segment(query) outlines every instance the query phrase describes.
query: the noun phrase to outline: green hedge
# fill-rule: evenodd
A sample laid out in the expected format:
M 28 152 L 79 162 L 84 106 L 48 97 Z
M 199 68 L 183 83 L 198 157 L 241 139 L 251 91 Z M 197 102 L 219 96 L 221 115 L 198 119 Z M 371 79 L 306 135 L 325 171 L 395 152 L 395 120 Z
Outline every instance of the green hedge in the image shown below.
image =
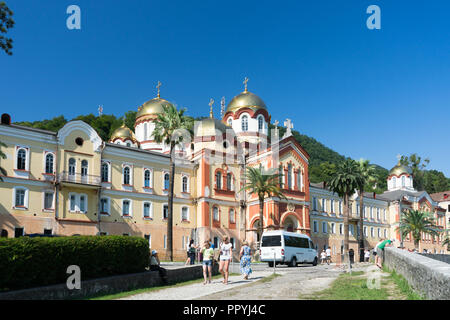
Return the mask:
M 41 238 L 32 238 L 24 237 L 18 238 L 0 239 L 0 291 L 10 290 L 65 283 L 70 275 L 65 272 L 70 264 L 80 266 L 82 280 L 129 273 L 144 272 L 149 262 L 149 252 L 148 241 L 143 238 L 124 236 L 73 236 L 69 237 Z

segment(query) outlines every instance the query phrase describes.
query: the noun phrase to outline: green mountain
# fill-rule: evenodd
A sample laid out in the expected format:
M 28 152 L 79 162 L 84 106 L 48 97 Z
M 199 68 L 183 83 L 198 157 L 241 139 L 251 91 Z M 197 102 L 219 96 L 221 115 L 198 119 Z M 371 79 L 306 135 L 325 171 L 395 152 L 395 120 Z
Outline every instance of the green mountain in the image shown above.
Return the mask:
M 315 183 L 327 180 L 327 173 L 331 169 L 338 163 L 346 159 L 346 157 L 327 147 L 315 139 L 311 137 L 301 134 L 297 131 L 293 130 L 292 132 L 295 139 L 300 143 L 310 156 L 309 176 L 311 182 Z M 93 127 L 104 141 L 108 141 L 113 131 L 122 125 L 123 121 L 133 131 L 136 115 L 136 111 L 130 111 L 118 118 L 113 115 L 106 115 L 96 116 L 92 114 L 79 116 L 71 120 L 81 120 L 87 123 Z M 435 170 L 421 170 L 424 179 L 423 188 L 429 193 L 440 192 L 450 189 L 450 179 L 446 178 L 443 173 Z M 69 121 L 62 115 L 49 120 L 29 122 L 15 122 L 17 124 L 56 132 Z M 367 191 L 381 193 L 387 189 L 387 185 L 386 181 L 388 174 L 388 170 L 375 164 L 377 179 L 376 188 L 373 189 L 367 188 Z M 287 131 L 284 127 L 278 127 L 280 131 L 280 137 Z M 271 123 L 269 129 L 275 128 Z

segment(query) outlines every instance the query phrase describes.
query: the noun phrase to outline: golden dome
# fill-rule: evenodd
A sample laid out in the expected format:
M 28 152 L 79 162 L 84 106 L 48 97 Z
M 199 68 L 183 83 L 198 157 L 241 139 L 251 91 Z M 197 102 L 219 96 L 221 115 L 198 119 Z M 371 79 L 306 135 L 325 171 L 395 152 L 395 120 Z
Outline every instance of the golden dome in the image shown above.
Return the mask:
M 398 164 L 390 170 L 389 175 L 394 175 L 399 176 L 403 174 L 412 174 L 412 169 L 409 167 L 398 162 Z
M 112 134 L 110 140 L 111 142 L 115 140 L 116 139 L 121 139 L 122 141 L 129 140 L 134 141 L 132 142 L 137 142 L 137 140 L 135 137 L 134 133 L 124 124 L 122 124 L 122 126 L 116 129 Z
M 234 112 L 241 108 L 248 107 L 255 110 L 261 109 L 265 109 L 267 110 L 266 106 L 262 99 L 256 95 L 246 90 L 245 91 L 236 96 L 232 99 L 228 105 L 226 110 L 225 113 L 230 111 Z
M 163 106 L 166 105 L 172 105 L 170 102 L 164 99 L 158 97 L 150 100 L 146 102 L 141 106 L 138 109 L 138 111 L 136 115 L 136 119 L 143 116 L 148 115 L 155 115 L 163 112 Z
M 207 136 L 216 136 L 216 134 L 221 133 L 226 133 L 227 128 L 228 129 L 232 130 L 232 128 L 221 121 L 217 119 L 209 117 L 204 119 L 200 121 L 196 121 L 196 122 L 194 130 L 194 136 L 196 137 Z

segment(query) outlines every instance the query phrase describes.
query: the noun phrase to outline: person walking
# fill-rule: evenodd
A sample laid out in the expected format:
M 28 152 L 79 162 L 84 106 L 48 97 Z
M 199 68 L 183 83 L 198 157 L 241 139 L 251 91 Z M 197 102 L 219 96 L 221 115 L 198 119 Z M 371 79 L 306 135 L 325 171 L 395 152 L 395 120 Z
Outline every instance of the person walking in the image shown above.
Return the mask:
M 204 286 L 207 282 L 207 273 L 209 273 L 209 283 L 211 283 L 212 271 L 212 265 L 214 253 L 214 249 L 211 248 L 209 241 L 205 241 L 202 250 L 201 250 L 203 257 L 202 268 L 203 266 Z
M 229 265 L 232 257 L 232 250 L 231 252 L 232 245 L 229 241 L 229 239 L 227 236 L 223 236 L 223 241 L 220 245 L 220 257 L 219 270 L 225 280 L 221 281 L 225 284 L 228 284 L 229 269 Z
M 187 259 L 185 263 L 185 266 L 189 264 L 192 265 L 196 264 L 195 263 L 195 258 L 196 250 L 198 246 L 195 246 L 194 241 L 195 240 L 191 239 L 188 245 L 187 250 Z
M 364 258 L 365 262 L 369 262 L 370 256 L 370 252 L 367 248 L 364 253 Z
M 328 246 L 326 250 L 326 259 L 328 266 L 331 262 L 331 248 Z
M 324 264 L 326 261 L 327 256 L 325 250 L 322 250 L 321 255 L 321 264 Z
M 240 251 L 240 272 L 245 275 L 243 279 L 248 280 L 248 276 L 252 273 L 251 264 L 251 249 L 248 244 L 248 243 L 245 239 L 242 244 L 244 244 L 243 245 Z

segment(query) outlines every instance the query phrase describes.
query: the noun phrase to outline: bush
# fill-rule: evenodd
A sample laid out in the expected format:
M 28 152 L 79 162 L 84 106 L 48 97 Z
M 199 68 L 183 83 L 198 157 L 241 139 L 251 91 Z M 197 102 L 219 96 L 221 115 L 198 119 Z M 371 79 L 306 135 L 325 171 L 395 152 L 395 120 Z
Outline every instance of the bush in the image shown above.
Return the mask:
M 149 252 L 148 241 L 143 238 L 124 236 L 73 236 L 69 237 L 45 238 L 32 238 L 24 237 L 18 238 L 0 239 L 0 290 L 10 290 L 65 283 L 70 275 L 65 272 L 70 264 L 80 266 L 82 280 L 129 273 L 144 272 L 149 262 Z

